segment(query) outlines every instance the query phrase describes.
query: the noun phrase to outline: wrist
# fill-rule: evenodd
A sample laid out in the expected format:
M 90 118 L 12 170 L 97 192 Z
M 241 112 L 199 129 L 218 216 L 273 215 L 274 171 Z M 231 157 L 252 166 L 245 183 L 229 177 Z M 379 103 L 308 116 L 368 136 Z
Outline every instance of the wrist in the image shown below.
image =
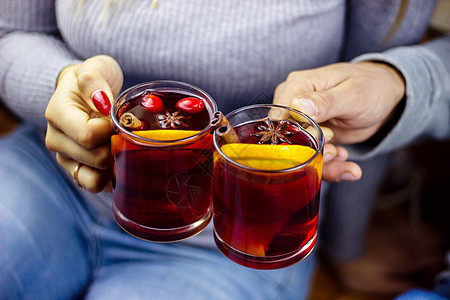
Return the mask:
M 378 82 L 377 90 L 373 90 L 372 93 L 380 94 L 375 98 L 379 105 L 382 117 L 378 120 L 378 127 L 374 134 L 366 140 L 360 143 L 361 145 L 368 146 L 371 148 L 376 147 L 391 131 L 395 127 L 402 115 L 406 105 L 406 81 L 402 73 L 394 66 L 383 61 L 372 60 L 360 61 L 355 64 L 357 64 L 365 67 L 369 75 L 369 79 Z
M 384 138 L 397 123 L 401 116 L 404 110 L 406 103 L 406 81 L 404 77 L 400 71 L 392 65 L 388 63 L 381 61 L 373 61 L 372 63 L 376 65 L 380 68 L 383 68 L 389 77 L 388 77 L 391 82 L 393 87 L 392 94 L 394 101 L 391 112 L 385 119 L 378 133 L 374 136 L 376 137 L 378 134 L 378 138 Z

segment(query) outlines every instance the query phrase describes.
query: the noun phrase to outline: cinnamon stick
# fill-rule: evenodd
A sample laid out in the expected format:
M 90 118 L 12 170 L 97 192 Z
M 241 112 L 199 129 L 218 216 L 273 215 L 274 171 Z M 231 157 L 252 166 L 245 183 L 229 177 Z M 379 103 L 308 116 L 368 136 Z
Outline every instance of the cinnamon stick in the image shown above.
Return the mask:
M 212 127 L 215 128 L 216 133 L 222 141 L 223 142 L 227 144 L 230 143 L 240 143 L 240 139 L 238 135 L 230 123 L 223 114 L 221 111 L 215 113 L 211 122 Z
M 138 129 L 142 127 L 143 123 L 135 116 L 131 113 L 130 112 L 126 112 L 120 117 L 119 122 L 121 125 L 128 129 Z

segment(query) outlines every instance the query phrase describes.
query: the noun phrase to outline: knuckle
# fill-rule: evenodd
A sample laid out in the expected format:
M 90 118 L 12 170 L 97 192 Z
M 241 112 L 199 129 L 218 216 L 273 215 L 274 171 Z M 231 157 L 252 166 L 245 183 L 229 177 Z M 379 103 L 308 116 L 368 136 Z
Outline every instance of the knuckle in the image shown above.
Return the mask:
M 93 71 L 83 71 L 79 74 L 78 75 L 78 86 L 80 90 L 83 90 L 88 86 L 94 81 L 95 81 L 96 77 Z
M 48 132 L 45 137 L 45 145 L 48 150 L 55 152 L 57 152 L 59 148 L 58 147 L 59 143 L 55 141 L 55 140 L 50 132 Z
M 88 149 L 92 149 L 95 144 L 95 137 L 91 131 L 89 130 L 80 130 L 77 135 L 77 137 L 76 139 L 79 145 L 80 144 L 83 148 Z
M 332 103 L 333 103 L 334 97 L 335 96 L 331 93 L 327 91 L 325 91 L 320 93 L 319 97 L 322 103 L 328 105 Z
M 60 164 L 62 166 L 64 164 L 65 160 L 62 155 L 61 156 L 58 152 L 56 155 L 56 159 L 59 165 Z
M 110 147 L 102 147 L 97 153 L 94 164 L 95 167 L 101 169 L 106 169 L 110 167 L 111 163 L 111 156 Z
M 102 67 L 109 65 L 113 60 L 114 59 L 110 56 L 102 54 L 101 54 L 92 58 L 94 63 L 98 64 L 101 68 Z
M 48 105 L 45 111 L 44 116 L 46 120 L 50 122 L 52 119 L 52 114 L 50 105 Z
M 328 86 L 327 77 L 317 73 L 318 72 L 312 72 L 309 77 L 309 80 L 314 91 L 319 91 L 323 90 Z
M 52 139 L 47 136 L 45 139 L 45 144 L 47 149 L 51 151 L 56 152 L 56 148 L 54 143 L 53 143 Z
M 287 84 L 284 82 L 280 82 L 282 83 L 279 83 L 276 87 L 274 91 L 274 94 L 279 94 L 285 86 Z
M 45 110 L 44 115 L 45 119 L 49 122 L 52 123 L 56 118 L 54 103 L 55 99 L 55 96 L 51 96 L 53 97 L 50 99 L 48 104 Z
M 286 82 L 292 82 L 297 80 L 299 73 L 299 71 L 293 71 L 289 73 L 286 78 Z

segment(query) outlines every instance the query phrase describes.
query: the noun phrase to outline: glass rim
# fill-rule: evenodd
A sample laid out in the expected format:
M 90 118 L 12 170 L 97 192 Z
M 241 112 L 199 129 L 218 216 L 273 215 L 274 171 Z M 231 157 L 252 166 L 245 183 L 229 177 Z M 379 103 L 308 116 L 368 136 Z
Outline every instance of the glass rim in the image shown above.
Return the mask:
M 158 80 L 154 81 L 150 81 L 141 83 L 130 87 L 123 91 L 115 98 L 112 107 L 111 105 L 110 116 L 112 121 L 122 134 L 123 132 L 134 141 L 138 140 L 149 146 L 165 146 L 175 144 L 183 144 L 195 141 L 199 137 L 210 131 L 212 127 L 211 122 L 213 115 L 218 111 L 218 107 L 216 103 L 212 97 L 206 92 L 200 88 L 194 85 L 187 83 L 179 81 L 173 80 Z M 204 129 L 197 133 L 191 136 L 185 138 L 170 140 L 155 140 L 140 136 L 131 132 L 124 127 L 120 124 L 116 117 L 115 110 L 115 105 L 118 100 L 131 91 L 148 85 L 152 85 L 154 84 L 175 84 L 179 86 L 179 88 L 191 89 L 199 93 L 210 102 L 211 106 L 211 112 L 208 108 L 208 110 L 210 117 L 210 122 Z
M 304 162 L 300 164 L 293 167 L 284 169 L 276 170 L 265 170 L 253 168 L 239 163 L 230 158 L 222 152 L 218 144 L 218 138 L 216 130 L 214 130 L 213 139 L 213 143 L 216 151 L 231 164 L 248 171 L 262 173 L 287 173 L 295 171 L 301 169 L 306 166 L 313 162 L 322 151 L 325 143 L 324 135 L 322 130 L 318 124 L 310 117 L 304 113 L 300 111 L 290 107 L 284 105 L 276 104 L 252 104 L 254 105 L 245 106 L 232 111 L 224 117 L 228 118 L 243 111 L 256 108 L 280 108 L 288 110 L 298 114 L 307 119 L 313 127 L 317 130 L 318 134 L 318 142 L 317 149 L 312 149 L 315 150 L 314 155 Z

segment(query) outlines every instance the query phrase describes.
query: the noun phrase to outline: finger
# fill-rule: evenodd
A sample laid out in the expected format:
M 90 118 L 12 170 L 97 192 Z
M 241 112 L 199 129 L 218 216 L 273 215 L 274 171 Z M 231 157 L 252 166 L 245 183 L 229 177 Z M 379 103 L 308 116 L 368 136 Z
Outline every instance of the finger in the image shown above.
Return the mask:
M 274 92 L 273 103 L 276 104 L 282 105 L 289 106 L 292 99 L 291 99 L 287 97 L 283 97 L 285 93 L 284 91 L 286 84 L 286 82 L 282 82 L 275 88 Z
M 323 154 L 323 164 L 325 164 L 331 161 L 336 158 L 337 154 L 337 150 L 335 146 L 333 144 L 327 143 L 324 145 Z
M 334 160 L 345 161 L 348 159 L 348 150 L 343 147 L 338 146 L 336 147 L 337 151 L 337 154 Z
M 112 129 L 112 125 L 110 120 L 105 118 L 91 118 L 91 113 L 82 103 L 75 101 L 67 101 L 58 99 L 54 102 L 62 101 L 66 102 L 55 104 L 51 101 L 46 112 L 46 117 L 49 124 L 49 128 L 56 128 L 64 133 L 78 144 L 87 149 L 91 149 L 109 142 Z M 64 99 L 66 99 L 64 95 L 55 94 L 53 97 L 58 97 Z
M 353 117 L 363 113 L 361 101 L 357 99 L 357 93 L 354 93 L 354 88 L 352 88 L 348 82 L 344 82 L 337 86 L 326 90 L 311 92 L 306 92 L 298 95 L 291 101 L 290 106 L 307 114 L 317 122 L 320 123 L 335 118 L 344 119 Z
M 321 129 L 323 133 L 325 142 L 326 143 L 330 142 L 333 138 L 334 137 L 334 133 L 332 129 L 329 127 L 324 126 L 320 126 Z
M 341 63 L 313 69 L 291 72 L 283 83 L 279 85 L 275 91 L 274 98 L 274 102 L 290 105 L 294 99 L 304 99 L 301 97 L 307 93 L 314 92 L 325 91 L 337 86 L 350 77 L 347 71 L 346 72 L 347 66 L 342 65 L 349 65 L 346 63 Z M 309 104 L 305 101 L 301 111 L 311 116 L 315 116 L 315 106 Z
M 333 159 L 323 165 L 323 179 L 327 181 L 334 182 L 351 181 L 355 181 L 360 179 L 362 175 L 362 171 L 358 164 L 348 161 L 342 161 Z
M 91 148 L 96 147 L 106 142 L 109 138 L 112 128 L 111 121 L 107 119 L 101 118 L 93 117 L 92 103 L 88 104 L 89 100 L 84 99 L 78 87 L 77 78 L 75 67 L 68 72 L 61 78 L 57 88 L 48 105 L 45 116 L 48 121 L 53 127 L 57 128 L 66 134 L 78 143 L 86 148 Z
M 276 108 L 275 109 L 274 107 L 270 109 L 268 116 L 273 120 L 281 120 L 287 118 L 289 115 L 289 111 Z M 284 82 L 281 82 L 275 89 L 274 93 L 273 104 L 281 105 L 285 106 L 289 106 L 289 103 L 283 103 L 278 101 L 277 99 L 278 99 L 277 95 L 281 93 L 285 84 Z
M 46 145 L 49 150 L 59 153 L 66 157 L 69 157 L 85 165 L 88 165 L 96 169 L 109 169 L 111 162 L 111 148 L 109 143 L 107 143 L 92 149 L 86 149 L 79 145 L 60 131 L 52 126 L 48 126 L 46 138 Z
M 80 91 L 83 99 L 89 104 L 92 109 L 97 111 L 106 116 L 110 115 L 109 114 L 112 102 L 115 97 L 120 91 L 123 81 L 123 75 L 119 65 L 115 60 L 108 56 L 101 55 L 90 58 L 78 66 L 75 70 L 78 88 Z
M 326 143 L 324 146 L 324 154 L 323 163 L 326 163 L 332 160 L 342 161 L 346 161 L 348 158 L 348 152 L 344 147 L 336 146 L 330 143 Z
M 278 85 L 274 92 L 274 102 L 276 103 L 288 105 L 292 102 L 293 99 L 304 93 L 309 92 L 320 90 L 325 90 L 335 85 L 334 83 L 330 86 L 326 83 L 331 75 L 322 71 L 322 68 L 308 70 L 296 71 L 289 73 L 285 81 Z
M 81 164 L 78 171 L 77 181 L 80 186 L 85 188 L 92 193 L 98 193 L 102 191 L 110 179 L 111 173 L 109 170 L 101 170 L 95 169 L 89 166 Z M 56 156 L 58 163 L 66 169 L 69 174 L 73 177 L 75 172 L 76 167 L 80 163 L 72 159 L 64 156 L 58 153 Z
M 284 120 L 288 118 L 290 114 L 290 111 L 284 108 L 276 107 L 271 107 L 269 111 L 268 116 L 270 119 L 280 121 L 280 120 Z

